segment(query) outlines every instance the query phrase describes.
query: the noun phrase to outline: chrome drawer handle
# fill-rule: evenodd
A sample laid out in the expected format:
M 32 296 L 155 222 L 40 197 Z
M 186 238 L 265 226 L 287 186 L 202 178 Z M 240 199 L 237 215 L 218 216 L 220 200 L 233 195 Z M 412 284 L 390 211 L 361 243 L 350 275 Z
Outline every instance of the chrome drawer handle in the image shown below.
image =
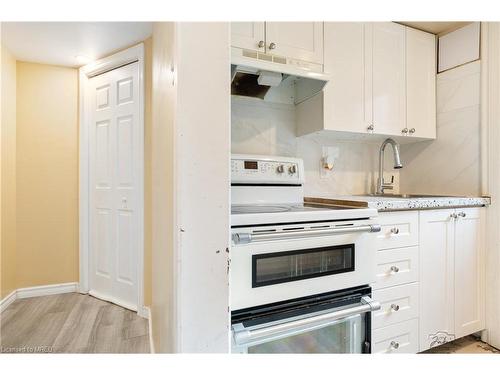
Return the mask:
M 390 270 L 395 273 L 398 273 L 399 272 L 399 268 L 396 266 L 391 266 Z
M 461 212 L 457 214 L 459 215 L 458 216 L 462 217 L 466 217 L 466 213 L 465 212 Z
M 392 234 L 398 234 L 399 232 L 399 228 L 395 227 L 394 228 L 390 228 L 392 229 L 390 230 Z
M 391 304 L 391 309 L 394 311 L 399 311 L 400 307 L 399 305 L 395 304 Z
M 390 345 L 392 348 L 397 350 L 398 349 L 400 345 L 399 342 L 393 341 L 391 341 Z
M 458 215 L 456 213 L 452 213 L 451 215 L 450 213 L 450 217 L 453 219 L 457 219 Z

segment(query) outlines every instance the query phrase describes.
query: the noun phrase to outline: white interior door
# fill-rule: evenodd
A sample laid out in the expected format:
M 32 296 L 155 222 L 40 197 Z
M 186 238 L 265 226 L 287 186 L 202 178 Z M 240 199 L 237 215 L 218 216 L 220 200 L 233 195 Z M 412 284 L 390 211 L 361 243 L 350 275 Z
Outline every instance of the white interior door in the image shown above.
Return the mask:
M 142 228 L 142 200 L 140 194 L 142 179 L 142 154 L 141 133 L 143 124 L 140 115 L 139 64 L 136 62 L 94 77 L 89 80 L 90 127 L 89 132 L 89 178 L 90 182 L 89 197 L 90 211 L 89 226 L 90 231 L 89 246 L 89 293 L 95 296 L 137 311 L 138 305 L 138 257 L 141 244 L 140 228 Z

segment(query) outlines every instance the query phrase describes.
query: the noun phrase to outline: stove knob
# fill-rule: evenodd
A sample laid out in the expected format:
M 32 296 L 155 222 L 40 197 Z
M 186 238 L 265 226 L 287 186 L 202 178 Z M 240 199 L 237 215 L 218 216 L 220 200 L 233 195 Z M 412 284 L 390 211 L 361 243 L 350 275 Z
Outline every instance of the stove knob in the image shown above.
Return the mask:
M 295 174 L 297 171 L 296 165 L 293 165 L 289 167 L 289 173 L 291 174 Z
M 284 172 L 284 167 L 283 165 L 279 165 L 277 168 L 277 172 L 281 174 L 282 173 Z

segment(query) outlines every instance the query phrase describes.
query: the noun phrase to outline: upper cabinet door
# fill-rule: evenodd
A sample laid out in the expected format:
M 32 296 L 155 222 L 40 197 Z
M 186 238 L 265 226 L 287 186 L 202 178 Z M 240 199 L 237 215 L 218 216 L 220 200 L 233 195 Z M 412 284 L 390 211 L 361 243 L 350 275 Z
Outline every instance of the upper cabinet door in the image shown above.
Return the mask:
M 396 23 L 386 22 L 377 22 L 373 24 L 373 113 L 374 131 L 377 133 L 391 135 L 402 135 L 402 131 L 406 126 L 406 80 L 405 57 L 405 27 Z
M 483 258 L 484 236 L 483 237 L 484 210 L 480 208 L 456 209 L 457 216 L 455 238 L 455 332 L 457 337 L 465 336 L 484 329 L 484 284 L 483 280 L 484 274 L 484 262 Z
M 325 129 L 359 133 L 365 133 L 372 122 L 372 75 L 372 42 L 372 27 L 370 23 L 342 22 L 325 22 L 324 27 L 324 71 L 331 76 L 331 81 L 324 89 L 324 112 Z
M 323 22 L 266 22 L 266 52 L 272 54 L 278 55 L 286 57 L 320 64 L 323 64 Z
M 408 135 L 412 136 L 436 139 L 436 46 L 435 35 L 406 27 L 406 60 L 407 100 L 407 121 Z
M 231 46 L 247 49 L 263 52 L 265 51 L 265 22 L 231 22 Z

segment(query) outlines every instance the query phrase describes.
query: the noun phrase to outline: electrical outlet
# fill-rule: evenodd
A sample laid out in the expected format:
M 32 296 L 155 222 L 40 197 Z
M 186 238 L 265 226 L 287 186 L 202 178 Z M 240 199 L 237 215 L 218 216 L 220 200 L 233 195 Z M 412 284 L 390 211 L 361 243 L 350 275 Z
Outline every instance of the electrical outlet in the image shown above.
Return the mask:
M 331 172 L 335 169 L 335 165 L 336 161 L 339 157 L 339 148 L 334 146 L 322 146 L 322 155 L 321 159 L 319 163 L 320 173 L 320 178 L 327 178 Z

